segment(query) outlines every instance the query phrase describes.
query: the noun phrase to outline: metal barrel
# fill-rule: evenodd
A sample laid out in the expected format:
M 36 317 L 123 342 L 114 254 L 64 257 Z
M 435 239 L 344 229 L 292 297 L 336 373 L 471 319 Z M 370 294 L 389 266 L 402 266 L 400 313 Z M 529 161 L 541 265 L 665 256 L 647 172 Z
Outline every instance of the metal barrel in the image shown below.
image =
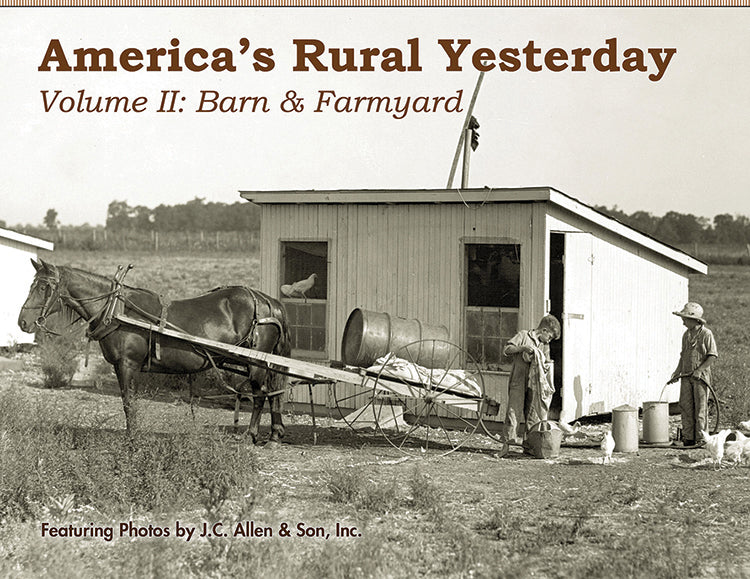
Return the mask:
M 612 409 L 612 433 L 615 443 L 614 451 L 619 452 L 628 453 L 637 452 L 639 440 L 638 433 L 638 409 L 626 404 Z
M 428 325 L 414 319 L 395 317 L 383 312 L 376 312 L 357 308 L 351 312 L 345 326 L 342 341 L 342 359 L 345 364 L 362 367 L 369 367 L 379 358 L 391 353 L 419 365 L 435 368 L 445 368 L 449 361 L 448 329 L 444 326 Z M 437 340 L 434 342 L 415 343 L 426 340 Z M 408 349 L 403 347 L 412 344 Z
M 645 443 L 669 443 L 669 403 L 665 401 L 649 401 L 643 402 L 642 423 L 643 434 L 642 438 Z

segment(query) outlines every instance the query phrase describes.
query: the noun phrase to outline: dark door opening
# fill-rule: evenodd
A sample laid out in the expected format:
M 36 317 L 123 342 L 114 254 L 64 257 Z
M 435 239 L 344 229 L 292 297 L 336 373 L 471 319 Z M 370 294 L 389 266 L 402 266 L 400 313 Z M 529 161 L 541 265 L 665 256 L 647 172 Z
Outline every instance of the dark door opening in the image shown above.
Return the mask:
M 550 355 L 554 364 L 554 370 L 553 377 L 555 389 L 550 408 L 550 418 L 558 421 L 562 409 L 563 365 L 563 350 L 564 338 L 562 334 L 564 330 L 563 320 L 564 300 L 564 269 L 565 235 L 561 233 L 550 233 L 550 242 L 549 285 L 550 313 L 561 322 L 561 337 L 557 340 L 553 340 L 550 344 Z

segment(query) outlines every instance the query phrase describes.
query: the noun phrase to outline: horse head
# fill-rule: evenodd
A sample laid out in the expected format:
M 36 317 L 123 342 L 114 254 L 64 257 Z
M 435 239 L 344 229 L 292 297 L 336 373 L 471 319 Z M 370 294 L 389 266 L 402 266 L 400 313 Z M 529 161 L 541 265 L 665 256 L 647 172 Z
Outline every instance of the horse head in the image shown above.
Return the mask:
M 45 326 L 47 316 L 60 310 L 60 272 L 56 266 L 45 262 L 40 259 L 38 263 L 32 258 L 31 262 L 36 270 L 36 274 L 32 282 L 28 296 L 21 309 L 18 320 L 18 324 L 21 330 L 31 334 L 39 329 L 49 331 Z

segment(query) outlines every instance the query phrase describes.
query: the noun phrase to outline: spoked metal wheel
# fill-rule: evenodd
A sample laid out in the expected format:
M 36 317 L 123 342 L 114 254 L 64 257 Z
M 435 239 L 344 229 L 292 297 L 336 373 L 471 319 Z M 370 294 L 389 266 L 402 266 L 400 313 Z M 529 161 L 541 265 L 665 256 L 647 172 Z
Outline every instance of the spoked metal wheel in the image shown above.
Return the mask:
M 377 429 L 377 422 L 375 421 L 373 391 L 371 383 L 372 378 L 364 374 L 361 384 L 335 382 L 332 387 L 333 398 L 337 411 L 337 418 L 359 434 L 375 433 Z
M 463 447 L 471 438 L 480 424 L 484 401 L 484 381 L 477 363 L 465 350 L 445 340 L 429 339 L 411 343 L 390 354 L 376 376 L 370 378 L 372 388 L 371 407 L 378 429 L 389 443 L 400 451 L 410 454 L 426 453 L 444 455 Z

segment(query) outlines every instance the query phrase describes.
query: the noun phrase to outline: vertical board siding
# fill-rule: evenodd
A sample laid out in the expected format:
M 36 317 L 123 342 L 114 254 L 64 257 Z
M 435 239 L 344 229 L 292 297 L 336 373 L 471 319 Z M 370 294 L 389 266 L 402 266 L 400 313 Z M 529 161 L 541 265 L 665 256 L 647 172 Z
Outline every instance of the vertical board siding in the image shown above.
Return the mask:
M 645 401 L 658 399 L 663 387 L 677 363 L 682 325 L 679 319 L 671 313 L 682 306 L 687 299 L 687 280 L 682 276 L 620 247 L 595 239 L 593 272 L 592 307 L 595 322 L 592 328 L 592 382 L 597 388 L 606 408 L 615 407 L 625 403 L 638 407 Z
M 688 296 L 687 269 L 558 207 L 540 203 L 452 204 L 268 204 L 262 205 L 261 240 L 261 289 L 278 298 L 279 292 L 280 240 L 325 240 L 329 241 L 328 357 L 340 360 L 342 335 L 349 312 L 358 307 L 447 327 L 451 341 L 463 347 L 465 291 L 464 243 L 512 241 L 521 245 L 521 284 L 519 328 L 533 327 L 544 312 L 548 291 L 549 231 L 589 231 L 594 237 L 592 283 L 591 405 L 609 408 L 626 402 L 638 406 L 646 399 L 657 399 L 678 358 L 681 326 L 671 312 L 682 307 Z M 330 403 L 327 388 L 320 386 L 313 389 L 313 400 L 321 404 Z M 307 386 L 295 388 L 295 401 L 303 401 Z M 668 390 L 664 396 L 674 401 L 677 392 Z M 355 392 L 358 386 L 346 386 Z
M 547 218 L 547 231 L 590 231 L 593 235 L 592 295 L 591 396 L 583 412 L 607 410 L 625 403 L 638 407 L 645 401 L 658 400 L 665 383 L 676 365 L 680 349 L 681 323 L 671 312 L 680 307 L 688 300 L 688 270 L 630 241 L 591 225 L 578 216 L 560 211 L 554 211 Z M 664 400 L 677 401 L 679 392 L 674 386 L 664 391 Z
M 331 357 L 340 357 L 340 341 L 348 314 L 356 307 L 387 312 L 395 316 L 419 319 L 427 324 L 446 325 L 452 340 L 460 343 L 463 337 L 464 267 L 463 241 L 509 239 L 521 245 L 522 257 L 522 312 L 531 308 L 530 295 L 535 269 L 526 264 L 531 260 L 534 247 L 531 238 L 531 204 L 445 205 L 307 204 L 293 205 L 264 205 L 261 232 L 261 287 L 273 296 L 279 296 L 280 240 L 307 239 L 329 240 L 330 277 L 329 300 L 331 309 L 328 347 Z M 527 325 L 531 317 L 522 313 L 521 318 Z

